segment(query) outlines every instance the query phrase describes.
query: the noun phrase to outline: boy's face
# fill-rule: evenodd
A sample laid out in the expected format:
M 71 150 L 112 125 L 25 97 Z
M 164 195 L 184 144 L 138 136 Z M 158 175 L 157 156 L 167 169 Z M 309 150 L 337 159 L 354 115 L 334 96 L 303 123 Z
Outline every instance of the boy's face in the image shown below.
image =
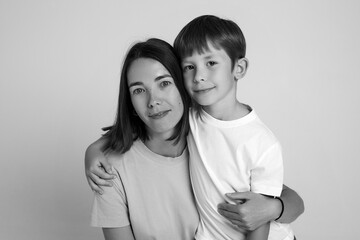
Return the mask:
M 182 66 L 185 86 L 190 96 L 201 106 L 214 106 L 225 107 L 232 103 L 236 97 L 235 67 L 234 70 L 230 58 L 223 49 L 217 49 L 213 47 L 213 45 L 209 43 L 209 50 L 200 54 L 195 51 L 191 56 L 182 59 Z

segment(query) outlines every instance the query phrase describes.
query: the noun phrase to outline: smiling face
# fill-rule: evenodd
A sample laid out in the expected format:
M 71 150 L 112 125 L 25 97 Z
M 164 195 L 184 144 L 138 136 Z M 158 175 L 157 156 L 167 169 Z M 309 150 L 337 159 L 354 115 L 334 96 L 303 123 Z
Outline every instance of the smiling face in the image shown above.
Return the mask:
M 209 44 L 208 49 L 202 53 L 195 51 L 192 55 L 185 57 L 182 61 L 183 74 L 186 88 L 191 97 L 200 105 L 205 108 L 222 107 L 229 107 L 229 104 L 233 104 L 236 97 L 236 67 L 233 69 L 231 59 L 223 49 L 217 49 L 211 44 Z
M 149 138 L 159 134 L 166 138 L 170 137 L 173 132 L 176 125 L 180 120 L 184 112 L 184 107 L 181 96 L 174 82 L 173 78 L 165 67 L 158 61 L 148 58 L 139 58 L 131 63 L 127 75 L 127 81 L 131 98 L 131 101 L 136 112 L 140 119 L 145 123 Z

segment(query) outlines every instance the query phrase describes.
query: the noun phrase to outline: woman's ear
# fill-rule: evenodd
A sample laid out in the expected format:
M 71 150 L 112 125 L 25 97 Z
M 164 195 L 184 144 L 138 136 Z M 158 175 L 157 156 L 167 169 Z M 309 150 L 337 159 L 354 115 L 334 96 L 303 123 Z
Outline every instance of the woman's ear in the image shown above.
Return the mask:
M 245 76 L 246 73 L 249 66 L 249 63 L 248 59 L 244 57 L 239 59 L 235 62 L 234 71 L 235 80 L 238 80 Z

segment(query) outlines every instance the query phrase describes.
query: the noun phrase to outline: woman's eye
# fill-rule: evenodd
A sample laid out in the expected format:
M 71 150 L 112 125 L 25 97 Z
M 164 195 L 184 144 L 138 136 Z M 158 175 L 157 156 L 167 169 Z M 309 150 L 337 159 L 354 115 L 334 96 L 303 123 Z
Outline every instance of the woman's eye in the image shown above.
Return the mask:
M 136 89 L 135 89 L 131 92 L 135 95 L 142 93 L 144 90 L 145 89 L 138 88 Z
M 160 84 L 161 87 L 165 87 L 171 84 L 171 82 L 169 81 L 162 81 Z

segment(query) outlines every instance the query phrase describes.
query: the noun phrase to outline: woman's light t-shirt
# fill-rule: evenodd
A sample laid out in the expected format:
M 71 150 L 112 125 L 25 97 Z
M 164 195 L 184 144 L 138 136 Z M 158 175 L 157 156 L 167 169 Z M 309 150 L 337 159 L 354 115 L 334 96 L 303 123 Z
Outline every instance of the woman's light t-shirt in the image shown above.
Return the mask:
M 194 239 L 195 232 L 199 222 L 199 218 L 191 188 L 188 167 L 188 159 L 189 155 L 187 149 L 183 152 L 181 156 L 173 158 L 160 156 L 149 150 L 142 142 L 138 140 L 133 145 L 129 151 L 124 154 L 120 155 L 113 154 L 108 157 L 110 164 L 112 164 L 117 173 L 117 177 L 113 182 L 115 187 L 103 187 L 104 191 L 103 195 L 95 194 L 92 213 L 91 224 L 93 226 L 107 228 L 113 228 L 131 225 L 134 235 L 137 240 L 146 239 L 169 240 L 167 239 L 180 240 L 190 240 Z

